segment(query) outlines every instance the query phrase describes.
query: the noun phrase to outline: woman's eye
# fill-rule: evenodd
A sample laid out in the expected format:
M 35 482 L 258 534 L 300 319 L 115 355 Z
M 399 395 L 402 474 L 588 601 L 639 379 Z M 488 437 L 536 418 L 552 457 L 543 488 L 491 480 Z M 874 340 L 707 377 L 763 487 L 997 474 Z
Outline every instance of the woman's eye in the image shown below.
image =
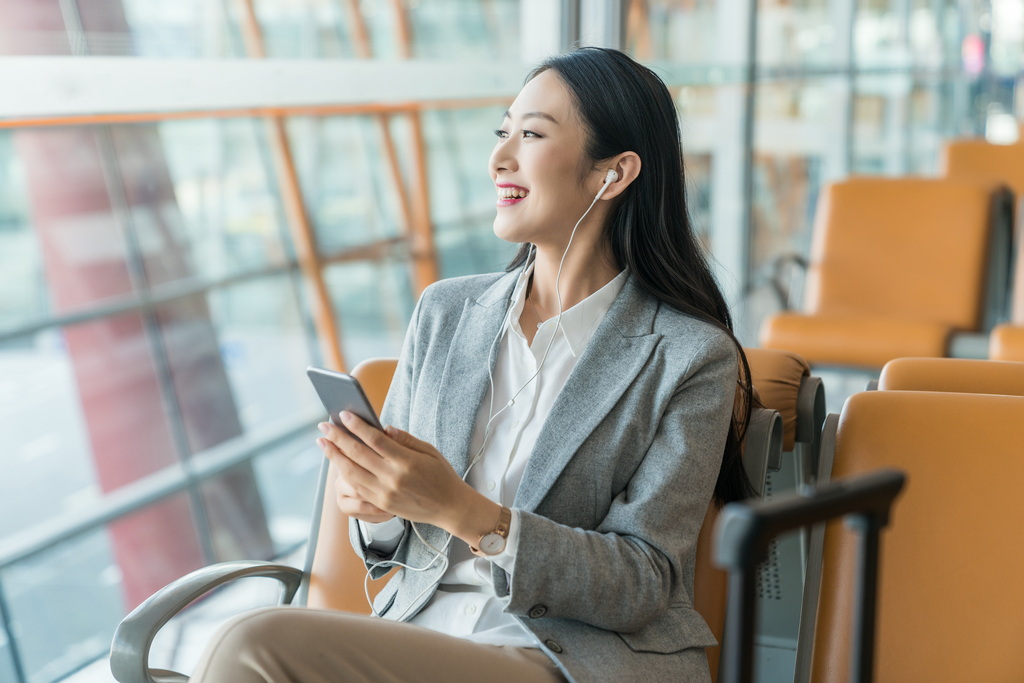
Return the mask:
M 494 133 L 499 139 L 504 139 L 509 137 L 509 133 L 501 129 L 495 129 Z M 541 138 L 542 136 L 532 131 L 524 130 L 522 133 L 523 137 Z

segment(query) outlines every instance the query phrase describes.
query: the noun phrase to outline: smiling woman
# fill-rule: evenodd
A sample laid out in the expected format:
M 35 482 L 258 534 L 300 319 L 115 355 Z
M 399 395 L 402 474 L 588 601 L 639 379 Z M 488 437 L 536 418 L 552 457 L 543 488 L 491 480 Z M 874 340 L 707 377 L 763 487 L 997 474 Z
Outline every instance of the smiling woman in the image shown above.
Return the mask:
M 551 58 L 535 71 L 505 115 L 488 167 L 498 195 L 494 232 L 521 247 L 507 272 L 445 280 L 427 288 L 416 307 L 382 416 L 384 432 L 346 414 L 343 429 L 324 422 L 318 444 L 337 472 L 336 503 L 352 520 L 350 539 L 373 579 L 399 568 L 372 605 L 376 618 L 281 608 L 251 612 L 228 623 L 212 640 L 194 674 L 193 681 L 477 681 L 709 680 L 705 648 L 716 642 L 693 604 L 693 570 L 697 538 L 709 501 L 742 498 L 748 486 L 738 459 L 749 414 L 749 374 L 723 299 L 688 223 L 684 194 L 678 122 L 669 92 L 655 74 L 618 51 L 590 48 Z

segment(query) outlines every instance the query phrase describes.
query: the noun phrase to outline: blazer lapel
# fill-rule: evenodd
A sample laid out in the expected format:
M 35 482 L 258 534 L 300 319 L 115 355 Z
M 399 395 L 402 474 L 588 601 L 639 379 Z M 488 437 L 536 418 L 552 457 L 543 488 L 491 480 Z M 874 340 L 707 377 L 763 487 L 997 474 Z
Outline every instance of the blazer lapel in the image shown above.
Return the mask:
M 492 370 L 497 357 L 497 346 L 494 342 L 504 321 L 509 305 L 509 301 L 521 268 L 500 278 L 478 299 L 466 299 L 463 311 L 449 347 L 445 368 L 439 386 L 435 431 L 437 448 L 449 461 L 461 476 L 469 465 L 469 449 L 479 407 L 489 387 L 488 372 Z
M 641 291 L 630 277 L 587 346 L 585 351 L 560 392 L 541 430 L 526 468 L 514 502 L 515 507 L 529 511 L 535 510 L 579 448 L 610 411 L 646 364 L 661 337 L 650 332 L 659 302 Z

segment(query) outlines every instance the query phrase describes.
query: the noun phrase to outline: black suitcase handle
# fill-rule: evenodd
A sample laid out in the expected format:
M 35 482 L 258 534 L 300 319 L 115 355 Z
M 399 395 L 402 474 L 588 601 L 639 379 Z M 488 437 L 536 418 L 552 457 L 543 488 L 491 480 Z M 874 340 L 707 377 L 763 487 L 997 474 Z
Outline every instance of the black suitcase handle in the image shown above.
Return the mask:
M 757 570 L 759 564 L 765 560 L 770 541 L 779 534 L 844 515 L 848 525 L 859 532 L 859 556 L 855 602 L 850 679 L 851 683 L 871 683 L 873 674 L 880 530 L 888 524 L 891 506 L 905 484 L 905 474 L 895 470 L 880 470 L 869 474 L 834 482 L 816 489 L 808 495 L 798 494 L 761 503 L 730 503 L 723 508 L 716 523 L 715 562 L 729 571 L 729 589 L 719 683 L 750 683 L 752 679 Z

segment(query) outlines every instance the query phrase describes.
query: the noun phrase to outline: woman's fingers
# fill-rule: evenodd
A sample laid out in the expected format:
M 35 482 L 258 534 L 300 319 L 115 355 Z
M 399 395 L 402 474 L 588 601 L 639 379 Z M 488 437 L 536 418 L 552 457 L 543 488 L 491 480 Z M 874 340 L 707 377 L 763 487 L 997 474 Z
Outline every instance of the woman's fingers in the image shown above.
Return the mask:
M 365 495 L 373 490 L 377 480 L 375 476 L 355 462 L 344 453 L 331 441 L 325 438 L 319 438 L 317 443 L 325 454 L 337 468 L 340 477 L 345 479 L 356 494 L 365 499 L 370 496 Z
M 358 498 L 362 499 L 355 487 L 351 485 L 349 481 L 343 476 L 339 476 L 335 478 L 334 488 L 339 495 L 343 495 L 347 497 Z
M 447 460 L 430 444 L 415 438 L 402 430 L 390 429 L 388 434 L 374 428 L 356 416 L 343 412 L 340 417 L 345 429 L 326 423 L 319 425 L 328 436 L 317 441 L 325 453 L 337 466 L 340 477 L 345 479 L 351 489 L 339 490 L 338 495 L 345 499 L 358 499 L 388 513 L 413 521 L 446 524 L 453 518 L 453 509 L 458 507 L 456 501 L 472 490 L 455 471 Z M 345 502 L 352 510 L 352 515 L 368 513 L 368 509 L 353 502 Z
M 383 432 L 372 426 L 356 415 L 347 411 L 342 411 L 340 415 L 343 425 L 368 448 L 381 457 L 386 457 L 393 448 L 394 442 Z
M 368 523 L 379 523 L 390 520 L 394 515 L 383 511 L 369 503 L 360 499 L 339 495 L 336 496 L 336 503 L 340 511 L 347 516 L 355 518 Z
M 389 425 L 386 428 L 386 433 L 398 444 L 414 451 L 425 453 L 437 453 L 436 449 L 430 444 L 417 438 L 405 431 Z
M 361 436 L 357 439 L 350 433 L 329 422 L 319 423 L 318 427 L 328 441 L 332 443 L 341 453 L 366 470 L 379 476 L 384 473 L 382 467 L 384 463 L 381 456 L 369 442 Z M 366 425 L 372 431 L 383 437 L 382 433 Z

